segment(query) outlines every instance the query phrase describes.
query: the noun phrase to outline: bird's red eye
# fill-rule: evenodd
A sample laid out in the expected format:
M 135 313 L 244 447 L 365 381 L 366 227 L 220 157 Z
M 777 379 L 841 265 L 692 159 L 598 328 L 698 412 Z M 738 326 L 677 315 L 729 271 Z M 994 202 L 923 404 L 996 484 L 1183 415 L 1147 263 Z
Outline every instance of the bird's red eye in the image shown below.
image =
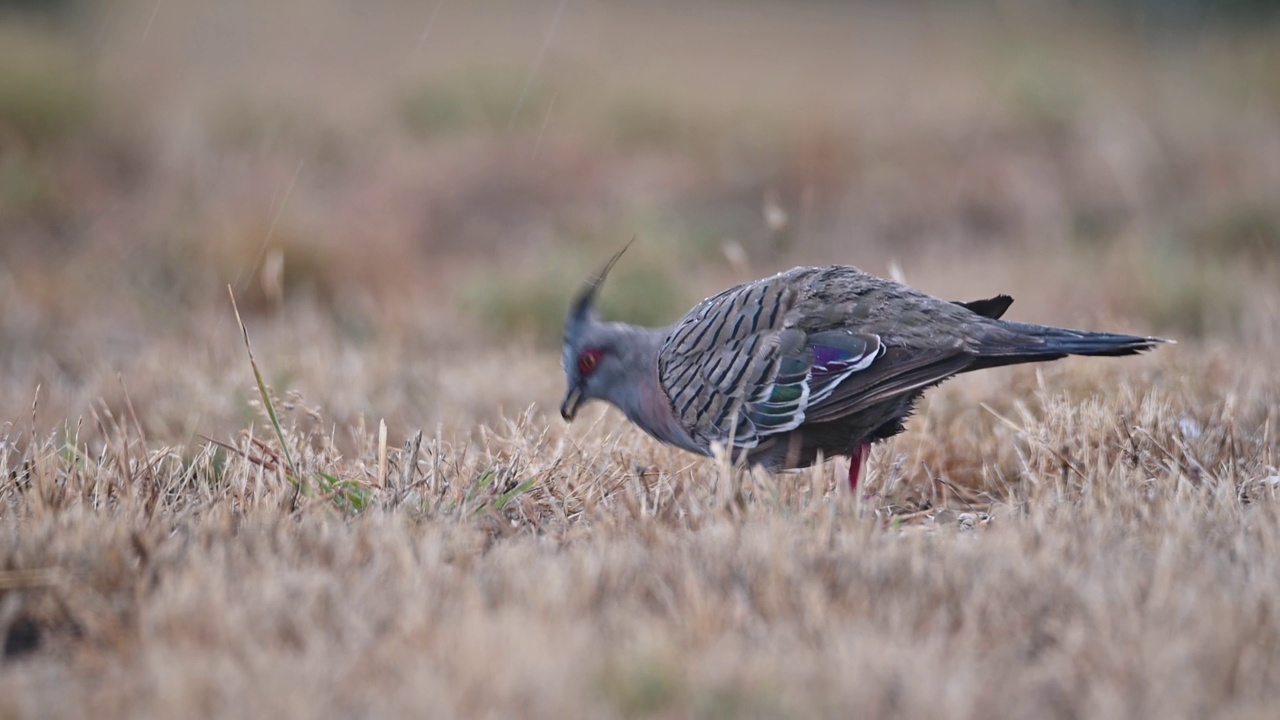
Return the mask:
M 590 349 L 582 352 L 578 359 L 578 368 L 580 373 L 584 376 L 588 375 L 596 369 L 602 354 L 600 350 L 596 349 Z

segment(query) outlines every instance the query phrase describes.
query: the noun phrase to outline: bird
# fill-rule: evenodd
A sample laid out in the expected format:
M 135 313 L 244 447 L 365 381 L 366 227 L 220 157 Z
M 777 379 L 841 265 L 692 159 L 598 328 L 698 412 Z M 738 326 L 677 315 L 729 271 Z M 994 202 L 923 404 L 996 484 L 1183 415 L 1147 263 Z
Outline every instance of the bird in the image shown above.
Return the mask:
M 837 456 L 849 457 L 848 487 L 855 492 L 871 446 L 899 434 L 925 391 L 956 375 L 983 369 L 1077 356 L 1128 356 L 1171 342 L 1163 338 L 1069 329 L 1002 319 L 1014 300 L 1005 294 L 969 302 L 948 301 L 847 265 L 803 266 L 730 288 L 699 303 L 671 327 L 653 328 L 600 320 L 594 304 L 605 279 L 628 247 L 624 247 L 573 298 L 566 317 L 561 358 L 567 387 L 559 412 L 570 423 L 585 403 L 598 399 L 616 407 L 634 424 L 657 440 L 699 455 L 712 456 L 717 445 L 729 450 L 733 459 L 774 472 L 804 468 Z

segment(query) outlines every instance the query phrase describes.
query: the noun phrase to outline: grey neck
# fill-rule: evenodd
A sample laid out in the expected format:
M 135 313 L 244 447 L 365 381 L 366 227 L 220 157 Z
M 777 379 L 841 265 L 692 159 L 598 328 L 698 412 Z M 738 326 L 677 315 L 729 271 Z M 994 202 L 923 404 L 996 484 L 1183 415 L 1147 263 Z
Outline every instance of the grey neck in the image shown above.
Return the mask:
M 660 383 L 658 373 L 658 356 L 671 328 L 647 328 L 635 326 L 624 326 L 617 329 L 628 334 L 628 354 L 625 365 L 631 375 L 626 382 L 617 384 L 608 401 L 615 405 L 635 424 L 657 439 L 693 452 L 705 454 L 706 450 L 697 443 L 679 422 L 671 406 L 670 399 Z

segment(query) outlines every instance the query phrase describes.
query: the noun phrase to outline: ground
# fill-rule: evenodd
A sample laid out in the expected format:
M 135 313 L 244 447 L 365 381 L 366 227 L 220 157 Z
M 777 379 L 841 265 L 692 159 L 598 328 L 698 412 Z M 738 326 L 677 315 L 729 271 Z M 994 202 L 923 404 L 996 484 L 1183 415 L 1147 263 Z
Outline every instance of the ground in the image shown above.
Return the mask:
M 345 3 L 70 2 L 0 6 L 0 717 L 1091 717 L 1273 717 L 1280 689 L 1280 384 L 1273 367 L 1280 344 L 1280 31 L 1265 22 L 1166 24 L 1082 4 L 917 6 L 750 2 Z M 1013 294 L 1010 319 L 1170 337 L 1178 342 L 1137 358 L 1079 359 L 976 373 L 932 390 L 903 435 L 873 450 L 863 497 L 843 492 L 844 460 L 794 474 L 751 473 L 656 444 L 606 407 L 588 407 L 571 426 L 559 419 L 561 320 L 577 285 L 632 236 L 636 240 L 602 294 L 608 317 L 661 325 L 720 288 L 800 264 L 847 262 L 954 300 Z

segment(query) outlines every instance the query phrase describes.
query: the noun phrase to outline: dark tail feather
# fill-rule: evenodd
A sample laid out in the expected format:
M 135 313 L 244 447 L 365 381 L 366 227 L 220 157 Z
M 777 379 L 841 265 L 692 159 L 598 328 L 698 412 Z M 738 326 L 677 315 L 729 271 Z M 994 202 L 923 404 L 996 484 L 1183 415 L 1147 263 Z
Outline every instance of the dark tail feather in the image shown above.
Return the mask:
M 1013 302 L 1013 297 L 1002 294 L 991 298 L 965 302 L 954 300 L 954 304 L 962 306 L 978 315 L 992 319 L 999 319 L 1009 308 Z
M 1020 363 L 1055 360 L 1071 355 L 1090 356 L 1124 356 L 1138 354 L 1172 341 L 1156 337 L 1144 337 L 1102 332 L 1092 332 L 1005 321 L 998 324 L 1000 332 L 994 332 L 979 345 L 976 364 L 969 369 L 987 368 Z

